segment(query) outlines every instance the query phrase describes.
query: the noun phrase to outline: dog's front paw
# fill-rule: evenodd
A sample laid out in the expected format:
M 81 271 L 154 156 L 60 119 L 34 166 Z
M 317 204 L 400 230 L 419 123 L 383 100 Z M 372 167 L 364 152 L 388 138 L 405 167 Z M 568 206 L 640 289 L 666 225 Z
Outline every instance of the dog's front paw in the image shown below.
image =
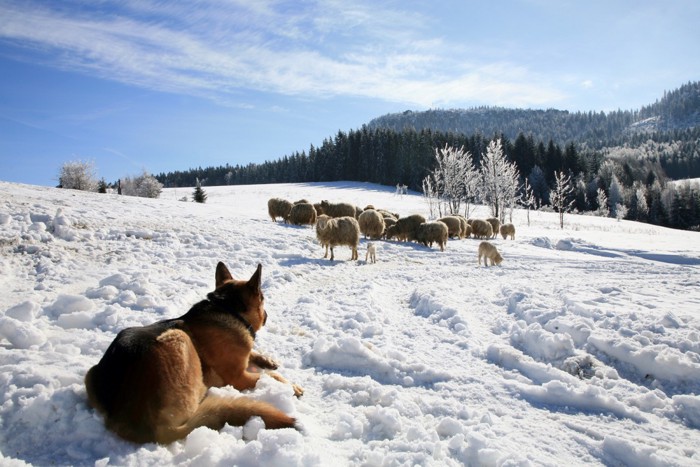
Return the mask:
M 304 389 L 300 386 L 296 384 L 292 384 L 293 390 L 294 390 L 294 394 L 297 398 L 301 397 L 304 393 Z
M 277 369 L 279 365 L 276 361 L 269 357 L 265 355 L 255 353 L 250 355 L 250 362 L 262 369 L 266 369 L 273 370 Z

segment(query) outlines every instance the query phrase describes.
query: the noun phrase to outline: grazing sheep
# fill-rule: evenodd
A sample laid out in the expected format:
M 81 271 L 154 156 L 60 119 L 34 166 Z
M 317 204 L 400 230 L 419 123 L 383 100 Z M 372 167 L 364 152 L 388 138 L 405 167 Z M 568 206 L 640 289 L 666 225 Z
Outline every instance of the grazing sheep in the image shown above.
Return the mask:
M 416 234 L 416 240 L 420 243 L 424 244 L 425 246 L 432 247 L 434 242 L 438 243 L 441 251 L 443 252 L 448 239 L 448 234 L 449 230 L 447 225 L 443 222 L 439 221 L 434 221 L 432 222 L 426 222 L 419 225 Z
M 286 200 L 279 198 L 272 198 L 268 200 L 268 212 L 273 222 L 276 222 L 276 217 L 281 217 L 286 223 L 290 212 L 292 208 L 292 203 Z
M 326 199 L 321 202 L 321 208 L 324 214 L 330 217 L 344 217 L 342 216 L 356 217 L 356 207 L 348 203 L 329 203 Z
M 390 227 L 396 224 L 397 220 L 392 217 L 384 217 L 384 219 L 385 229 L 383 233 L 382 238 L 387 238 L 387 234 L 389 227 Z
M 460 223 L 462 231 L 462 237 L 460 238 L 465 238 L 469 236 L 471 233 L 471 227 L 468 222 L 466 218 L 460 215 L 457 215 L 459 216 L 455 216 L 460 220 Z
M 315 209 L 312 204 L 308 203 L 300 203 L 292 206 L 291 210 L 289 214 L 289 222 L 295 225 L 313 225 L 316 221 L 317 215 Z
M 509 235 L 512 241 L 513 239 L 514 241 L 515 229 L 514 224 L 508 223 L 507 224 L 503 224 L 500 228 L 500 233 L 502 236 L 505 241 Z
M 471 219 L 467 219 L 468 226 L 469 225 L 470 225 L 470 227 L 475 219 L 473 218 L 469 218 Z
M 387 239 L 391 239 L 392 237 L 396 237 L 402 241 L 412 241 L 416 240 L 416 232 L 419 225 L 426 222 L 426 220 L 422 215 L 414 214 L 397 220 L 396 224 L 389 229 L 387 229 Z
M 493 229 L 491 224 L 485 220 L 479 219 L 473 219 L 471 224 L 472 230 L 472 234 L 474 238 L 481 239 L 487 239 L 493 237 Z
M 318 215 L 324 214 L 321 204 L 322 203 L 314 203 L 313 205 Z
M 372 263 L 376 263 L 376 246 L 374 243 L 370 242 L 367 245 L 367 250 L 366 257 L 365 261 L 367 262 L 369 257 L 369 259 Z
M 437 220 L 445 223 L 448 227 L 448 236 L 451 238 L 455 236 L 460 239 L 463 238 L 462 231 L 462 226 L 461 222 L 459 218 L 455 216 L 446 216 Z
M 294 202 L 293 204 L 296 205 L 296 204 L 309 203 L 309 201 L 305 199 L 301 199 L 299 200 Z
M 478 251 L 478 262 L 481 266 L 481 258 L 484 257 L 484 266 L 488 267 L 488 262 L 490 258 L 492 265 L 500 265 L 503 259 L 498 251 L 495 246 L 488 242 L 482 241 L 479 246 Z
M 373 209 L 371 210 L 376 210 L 376 209 L 373 204 L 372 206 L 371 204 L 369 205 L 367 205 L 363 210 L 363 211 Z
M 496 238 L 500 229 L 501 222 L 496 218 L 492 217 L 485 220 L 490 223 L 492 227 L 492 238 Z
M 325 250 L 324 259 L 328 254 L 329 247 L 331 254 L 330 260 L 334 261 L 334 247 L 340 245 L 346 245 L 351 247 L 352 251 L 351 260 L 358 260 L 358 255 L 357 248 L 359 243 L 360 231 L 359 225 L 356 219 L 350 216 L 345 216 L 336 218 L 332 218 L 325 214 L 317 217 L 316 228 L 316 234 L 318 239 Z
M 358 221 L 361 233 L 366 237 L 373 239 L 379 239 L 383 235 L 385 228 L 384 219 L 380 213 L 372 209 L 362 211 L 358 218 Z
M 397 220 L 400 218 L 399 214 L 395 213 L 382 209 L 376 209 L 384 218 L 388 218 L 387 217 Z

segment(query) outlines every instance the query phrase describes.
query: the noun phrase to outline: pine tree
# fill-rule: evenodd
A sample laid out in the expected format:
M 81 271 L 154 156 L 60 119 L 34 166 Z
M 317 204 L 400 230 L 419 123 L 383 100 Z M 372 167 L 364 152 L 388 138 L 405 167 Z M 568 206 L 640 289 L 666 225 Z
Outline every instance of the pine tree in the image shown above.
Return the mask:
M 207 198 L 207 195 L 203 189 L 202 189 L 200 180 L 197 178 L 196 182 L 196 186 L 193 193 L 193 200 L 196 202 L 201 203 L 205 203 Z

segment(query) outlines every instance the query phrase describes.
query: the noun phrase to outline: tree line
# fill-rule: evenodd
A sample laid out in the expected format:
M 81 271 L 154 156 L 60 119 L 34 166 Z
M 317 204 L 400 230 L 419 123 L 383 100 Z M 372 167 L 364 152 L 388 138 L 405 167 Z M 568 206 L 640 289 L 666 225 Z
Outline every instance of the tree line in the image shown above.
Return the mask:
M 663 143 L 645 142 L 645 157 L 640 157 L 640 151 L 625 146 L 614 149 L 596 150 L 570 142 L 562 146 L 551 139 L 545 143 L 521 132 L 513 142 L 504 133 L 486 137 L 479 133 L 469 135 L 410 129 L 400 131 L 364 126 L 360 130 L 340 131 L 332 138 L 328 138 L 318 147 L 312 145 L 308 151 L 297 152 L 274 161 L 255 164 L 202 168 L 158 174 L 156 178 L 167 187 L 194 186 L 198 179 L 204 185 L 317 182 L 343 180 L 375 183 L 392 186 L 400 184 L 422 192 L 424 179 L 436 168 L 435 148 L 448 147 L 462 148 L 471 154 L 473 164 L 478 168 L 490 142 L 498 138 L 505 156 L 517 167 L 521 185 L 528 181 L 536 208 L 551 207 L 550 192 L 556 185 L 557 173 L 567 175 L 571 181 L 572 210 L 620 217 L 618 209 L 624 209 L 625 218 L 671 227 L 700 230 L 700 192 L 693 184 L 683 188 L 668 182 L 667 168 L 681 163 L 678 157 L 679 142 Z M 699 158 L 696 147 L 693 155 L 684 160 L 688 167 L 695 167 Z M 601 205 L 601 193 L 605 199 L 605 205 Z

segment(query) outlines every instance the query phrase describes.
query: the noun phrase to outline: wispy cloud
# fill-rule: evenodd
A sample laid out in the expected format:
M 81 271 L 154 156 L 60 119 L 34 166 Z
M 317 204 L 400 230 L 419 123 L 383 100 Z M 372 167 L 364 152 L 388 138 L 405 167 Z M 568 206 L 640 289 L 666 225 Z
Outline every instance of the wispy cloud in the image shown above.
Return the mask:
M 545 105 L 561 98 L 527 70 L 505 63 L 472 63 L 456 55 L 456 49 L 435 34 L 431 18 L 377 4 L 345 1 L 293 2 L 269 0 L 223 2 L 212 0 L 176 3 L 152 1 L 100 2 L 86 5 L 81 2 L 34 3 L 29 1 L 11 2 L 0 0 L 0 42 L 30 53 L 31 59 L 66 70 L 77 71 L 149 89 L 202 96 L 229 103 L 242 91 L 251 90 L 306 97 L 359 96 L 423 106 L 444 106 L 483 102 L 486 95 L 490 104 Z

